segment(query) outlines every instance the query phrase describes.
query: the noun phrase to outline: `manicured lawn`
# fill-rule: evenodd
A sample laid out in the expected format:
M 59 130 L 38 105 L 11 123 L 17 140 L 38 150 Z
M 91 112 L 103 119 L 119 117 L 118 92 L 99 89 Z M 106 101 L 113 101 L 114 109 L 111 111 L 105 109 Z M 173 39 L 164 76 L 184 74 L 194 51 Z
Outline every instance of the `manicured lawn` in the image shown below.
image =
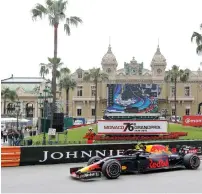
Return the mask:
M 186 127 L 179 124 L 169 124 L 168 131 L 169 132 L 187 132 L 188 134 L 188 136 L 182 137 L 179 139 L 200 139 L 201 141 L 202 137 L 202 128 L 190 127 Z
M 74 129 L 68 130 L 68 132 L 67 136 L 63 133 L 59 133 L 59 140 L 57 141 L 64 142 L 66 140 L 70 143 L 78 143 L 79 140 L 80 142 L 81 143 L 86 143 L 86 139 L 83 139 L 83 138 L 88 130 L 90 126 L 91 127 L 93 128 L 96 133 L 97 129 L 96 131 L 96 125 L 87 125 L 89 126 L 81 127 Z M 41 134 L 39 135 L 26 138 L 28 139 L 32 139 L 33 141 L 34 142 L 38 142 L 36 141 L 42 142 L 43 140 L 43 134 Z M 48 136 L 46 133 L 46 140 L 48 140 Z M 55 141 L 57 139 L 51 139 Z
M 85 135 L 89 128 L 89 126 L 84 126 L 86 127 L 82 127 L 74 129 L 68 130 L 68 134 L 67 136 L 63 133 L 59 134 L 59 140 L 60 142 L 64 142 L 65 140 L 65 139 L 70 143 L 78 143 L 78 142 L 82 143 L 86 143 L 86 140 L 82 138 Z M 188 132 L 188 136 L 182 137 L 179 139 L 201 139 L 202 141 L 202 128 L 188 127 L 183 127 L 182 125 L 178 124 L 170 124 L 169 123 L 168 132 Z M 35 142 L 42 142 L 43 138 L 43 134 L 39 135 L 27 138 L 30 139 L 30 138 Z M 96 133 L 96 125 L 92 125 L 93 128 Z M 46 135 L 47 140 L 48 140 L 48 136 Z M 61 143 L 63 144 L 65 143 Z M 55 139 L 54 140 L 55 142 Z

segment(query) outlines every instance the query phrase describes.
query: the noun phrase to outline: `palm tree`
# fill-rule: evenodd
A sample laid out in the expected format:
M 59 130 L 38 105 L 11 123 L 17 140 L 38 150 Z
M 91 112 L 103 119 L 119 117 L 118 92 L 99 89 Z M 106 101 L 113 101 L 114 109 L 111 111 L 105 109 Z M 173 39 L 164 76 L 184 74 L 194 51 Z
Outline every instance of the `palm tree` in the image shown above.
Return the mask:
M 47 76 L 49 73 L 49 69 L 46 64 L 42 63 L 39 65 L 41 66 L 40 71 L 40 76 L 44 78 L 46 74 Z
M 189 78 L 190 70 L 186 69 L 185 70 L 179 69 L 179 67 L 175 65 L 173 65 L 171 69 L 171 70 L 168 71 L 165 77 L 165 81 L 168 82 L 174 83 L 174 97 L 175 113 L 175 122 L 177 122 L 177 99 L 176 101 L 177 97 L 177 81 L 180 80 L 182 82 L 186 82 Z
M 107 74 L 103 72 L 102 73 L 100 68 L 92 68 L 94 69 L 90 69 L 89 72 L 86 72 L 85 71 L 83 80 L 87 82 L 92 81 L 95 85 L 95 124 L 97 121 L 97 95 L 98 83 L 103 81 L 108 80 L 108 74 Z
M 69 76 L 70 72 L 70 69 L 66 67 L 63 67 L 65 68 L 60 68 L 62 69 L 58 70 L 57 71 L 56 77 L 59 78 L 63 78 L 67 76 Z
M 201 34 L 197 32 L 193 32 L 191 39 L 192 42 L 195 40 L 197 46 L 196 51 L 197 54 L 200 54 L 202 51 L 202 34 Z M 202 23 L 200 26 L 202 30 Z
M 75 88 L 77 84 L 76 81 L 73 80 L 69 77 L 71 76 L 65 76 L 67 77 L 63 77 L 60 79 L 59 86 L 60 90 L 62 90 L 62 88 L 65 89 L 66 93 L 66 115 L 69 115 L 69 91 L 70 89 L 74 90 L 74 88 Z
M 49 74 L 49 70 L 51 70 L 52 72 L 54 64 L 56 64 L 56 78 L 60 78 L 61 76 L 65 76 L 65 75 L 70 73 L 70 70 L 66 67 L 62 68 L 63 62 L 62 63 L 60 58 L 54 59 L 56 58 L 48 58 L 48 62 L 47 64 L 45 63 L 40 63 L 41 68 L 40 69 L 40 75 L 44 77 L 44 76 Z M 52 74 L 52 78 L 53 80 L 53 76 Z
M 8 88 L 3 88 L 1 91 L 1 96 L 4 100 L 4 114 L 6 114 L 6 103 L 7 99 L 11 100 L 13 102 L 17 97 L 16 91 L 12 90 L 11 90 Z
M 53 100 L 53 104 L 55 104 L 56 100 L 56 77 L 57 61 L 58 33 L 58 29 L 59 23 L 65 21 L 64 28 L 66 34 L 70 35 L 71 33 L 70 26 L 72 25 L 77 27 L 79 23 L 82 23 L 82 21 L 79 17 L 75 16 L 68 17 L 67 18 L 65 13 L 68 2 L 67 1 L 59 0 L 46 0 L 45 5 L 39 4 L 39 3 L 35 5 L 35 6 L 31 11 L 33 21 L 34 20 L 38 19 L 37 18 L 41 19 L 44 17 L 42 16 L 47 16 L 49 20 L 49 24 L 53 27 L 54 27 L 54 59 L 56 59 L 57 60 L 53 60 L 52 79 L 52 86 Z

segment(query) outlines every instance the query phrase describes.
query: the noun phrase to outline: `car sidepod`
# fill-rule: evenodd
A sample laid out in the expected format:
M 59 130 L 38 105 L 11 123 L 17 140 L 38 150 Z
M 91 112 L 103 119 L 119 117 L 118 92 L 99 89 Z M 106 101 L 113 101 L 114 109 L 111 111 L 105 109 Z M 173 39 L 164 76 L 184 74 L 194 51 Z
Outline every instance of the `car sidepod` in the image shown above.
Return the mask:
M 158 169 L 169 168 L 170 164 L 169 166 L 169 158 L 168 154 L 164 153 L 166 154 L 155 153 L 157 154 L 151 154 L 148 159 L 149 161 L 148 165 L 148 169 Z

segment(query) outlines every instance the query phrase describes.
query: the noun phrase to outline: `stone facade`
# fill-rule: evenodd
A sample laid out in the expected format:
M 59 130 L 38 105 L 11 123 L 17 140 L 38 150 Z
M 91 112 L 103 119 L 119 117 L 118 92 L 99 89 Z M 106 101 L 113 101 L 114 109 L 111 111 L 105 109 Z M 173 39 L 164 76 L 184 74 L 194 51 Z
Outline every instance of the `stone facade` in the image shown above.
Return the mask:
M 40 92 L 44 89 L 47 82 L 46 80 L 40 77 L 16 77 L 10 76 L 12 77 L 2 80 L 1 81 L 1 89 L 6 88 L 16 91 L 17 94 L 20 102 L 20 116 L 23 118 L 28 118 L 30 119 L 39 117 L 40 112 L 37 100 Z M 4 114 L 4 99 L 1 98 L 1 114 L 4 115 L 11 115 L 16 111 L 14 110 L 10 110 L 15 104 L 15 102 L 11 102 L 8 98 L 6 104 L 6 111 Z M 18 99 L 14 100 L 17 101 L 17 100 Z
M 166 74 L 166 69 L 167 63 L 165 58 L 162 54 L 159 45 L 151 61 L 151 70 L 145 69 L 142 62 L 137 62 L 134 57 L 129 63 L 124 63 L 124 68 L 117 69 L 118 63 L 110 45 L 107 52 L 101 60 L 102 70 L 109 74 L 109 80 L 98 84 L 98 109 L 97 111 L 98 119 L 103 117 L 103 112 L 107 106 L 107 84 L 128 83 L 136 84 L 137 83 L 145 83 L 149 84 L 154 83 L 159 84 L 161 88 L 161 93 L 159 97 L 158 95 L 159 111 L 166 109 L 168 110 L 168 114 L 173 115 L 174 113 L 174 109 L 173 84 L 164 82 L 164 78 Z M 94 119 L 94 103 L 95 87 L 93 83 L 87 83 L 83 81 L 84 72 L 89 70 L 84 70 L 80 68 L 72 74 L 72 79 L 77 80 L 77 86 L 74 90 L 70 90 L 68 98 L 66 97 L 66 93 L 63 89 L 62 94 L 62 100 L 64 107 L 64 112 L 66 112 L 66 104 L 68 107 L 68 115 L 75 117 L 84 117 L 87 119 Z M 202 101 L 202 71 L 198 70 L 199 71 L 192 71 L 189 80 L 185 83 L 177 82 L 177 115 L 182 116 L 186 114 L 196 114 L 198 110 L 198 106 Z
M 133 57 L 131 61 L 124 63 L 124 68 L 118 69 L 118 63 L 110 45 L 109 46 L 107 52 L 103 57 L 101 62 L 102 70 L 109 75 L 109 80 L 98 84 L 98 100 L 97 113 L 98 119 L 103 118 L 103 112 L 107 106 L 108 93 L 107 84 L 127 84 L 125 83 L 138 84 L 142 83 L 149 84 L 160 84 L 161 92 L 158 98 L 159 111 L 166 109 L 168 110 L 168 114 L 174 115 L 174 109 L 173 83 L 167 83 L 163 81 L 166 74 L 165 70 L 167 65 L 165 57 L 162 54 L 158 45 L 158 47 L 151 61 L 151 70 L 145 69 L 143 63 L 138 61 Z M 79 67 L 71 76 L 77 83 L 77 87 L 73 90 L 69 90 L 68 97 L 65 90 L 63 89 L 61 94 L 58 93 L 57 97 L 58 106 L 62 112 L 74 117 L 84 117 L 87 119 L 94 119 L 95 110 L 94 109 L 94 105 L 95 87 L 93 83 L 87 83 L 83 81 L 84 72 L 89 70 L 84 70 Z M 33 118 L 40 116 L 39 106 L 38 108 L 37 98 L 40 92 L 45 88 L 46 80 L 42 78 L 25 78 L 13 77 L 13 76 L 7 79 L 1 80 L 1 87 L 8 87 L 12 90 L 16 90 L 21 104 L 21 115 L 26 118 L 28 117 L 26 110 L 27 106 L 33 107 L 33 113 L 30 112 Z M 202 101 L 202 72 L 200 69 L 197 71 L 191 71 L 189 80 L 185 83 L 177 82 L 177 115 L 182 116 L 186 114 L 197 114 L 198 106 Z M 4 100 L 1 98 L 1 114 L 3 114 Z M 12 102 L 6 101 L 6 108 Z M 36 89 L 40 87 L 40 91 Z

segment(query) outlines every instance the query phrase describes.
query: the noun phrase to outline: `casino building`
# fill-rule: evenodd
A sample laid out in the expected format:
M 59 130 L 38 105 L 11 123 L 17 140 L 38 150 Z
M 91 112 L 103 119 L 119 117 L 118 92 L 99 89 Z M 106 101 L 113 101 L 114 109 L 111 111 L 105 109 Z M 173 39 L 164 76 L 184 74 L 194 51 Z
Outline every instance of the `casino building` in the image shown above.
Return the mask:
M 112 111 L 121 111 L 127 107 L 136 107 L 139 113 L 149 113 L 160 112 L 167 109 L 167 115 L 175 115 L 174 106 L 174 87 L 173 83 L 168 83 L 164 81 L 164 76 L 165 78 L 167 64 L 166 59 L 161 52 L 159 45 L 157 48 L 151 61 L 151 69 L 145 69 L 143 63 L 138 63 L 134 57 L 129 63 L 124 62 L 124 68 L 118 68 L 118 63 L 110 45 L 109 46 L 107 52 L 103 57 L 101 61 L 102 70 L 109 75 L 109 80 L 98 84 L 98 104 L 97 113 L 98 119 L 103 117 L 103 111 L 109 109 Z M 84 117 L 87 119 L 94 119 L 95 111 L 94 107 L 95 85 L 92 83 L 87 83 L 83 81 L 84 72 L 89 70 L 86 70 L 79 68 L 72 75 L 72 79 L 76 80 L 77 86 L 74 90 L 70 90 L 68 94 L 64 89 L 62 92 L 62 101 L 64 105 L 64 112 L 74 117 Z M 202 72 L 200 69 L 197 71 L 192 71 L 190 74 L 189 80 L 185 83 L 178 81 L 177 86 L 177 115 L 179 116 L 197 114 L 199 105 L 202 101 Z
M 138 63 L 134 57 L 127 63 L 125 62 L 123 68 L 118 68 L 118 63 L 110 45 L 109 45 L 108 49 L 101 61 L 102 71 L 109 75 L 109 80 L 98 84 L 98 97 L 97 115 L 98 119 L 103 118 L 103 113 L 106 109 L 113 112 L 119 112 L 129 108 L 135 108 L 138 113 L 154 113 L 166 110 L 168 115 L 174 115 L 174 87 L 173 83 L 168 83 L 164 81 L 167 64 L 166 59 L 162 54 L 158 45 L 151 62 L 151 69 L 145 69 L 143 63 Z M 86 70 L 79 68 L 70 76 L 78 83 L 75 89 L 68 92 L 63 89 L 58 97 L 57 102 L 59 109 L 70 116 L 77 118 L 85 118 L 88 120 L 93 120 L 95 113 L 95 86 L 92 82 L 87 83 L 83 81 L 83 77 Z M 29 77 L 18 77 L 10 76 L 12 77 L 2 80 L 1 81 L 1 88 L 9 87 L 12 90 L 16 90 L 20 101 L 21 116 L 28 119 L 39 117 L 40 113 L 37 98 L 39 94 L 43 89 L 47 83 L 47 80 L 39 77 L 35 78 Z M 197 115 L 199 104 L 202 104 L 202 72 L 200 69 L 197 71 L 192 71 L 190 74 L 189 80 L 185 83 L 178 81 L 177 86 L 177 116 L 190 115 Z M 1 114 L 8 114 L 10 112 L 15 111 L 13 102 L 7 101 L 6 104 L 6 112 L 4 113 L 4 100 L 1 98 Z M 202 105 L 200 110 L 202 113 Z

